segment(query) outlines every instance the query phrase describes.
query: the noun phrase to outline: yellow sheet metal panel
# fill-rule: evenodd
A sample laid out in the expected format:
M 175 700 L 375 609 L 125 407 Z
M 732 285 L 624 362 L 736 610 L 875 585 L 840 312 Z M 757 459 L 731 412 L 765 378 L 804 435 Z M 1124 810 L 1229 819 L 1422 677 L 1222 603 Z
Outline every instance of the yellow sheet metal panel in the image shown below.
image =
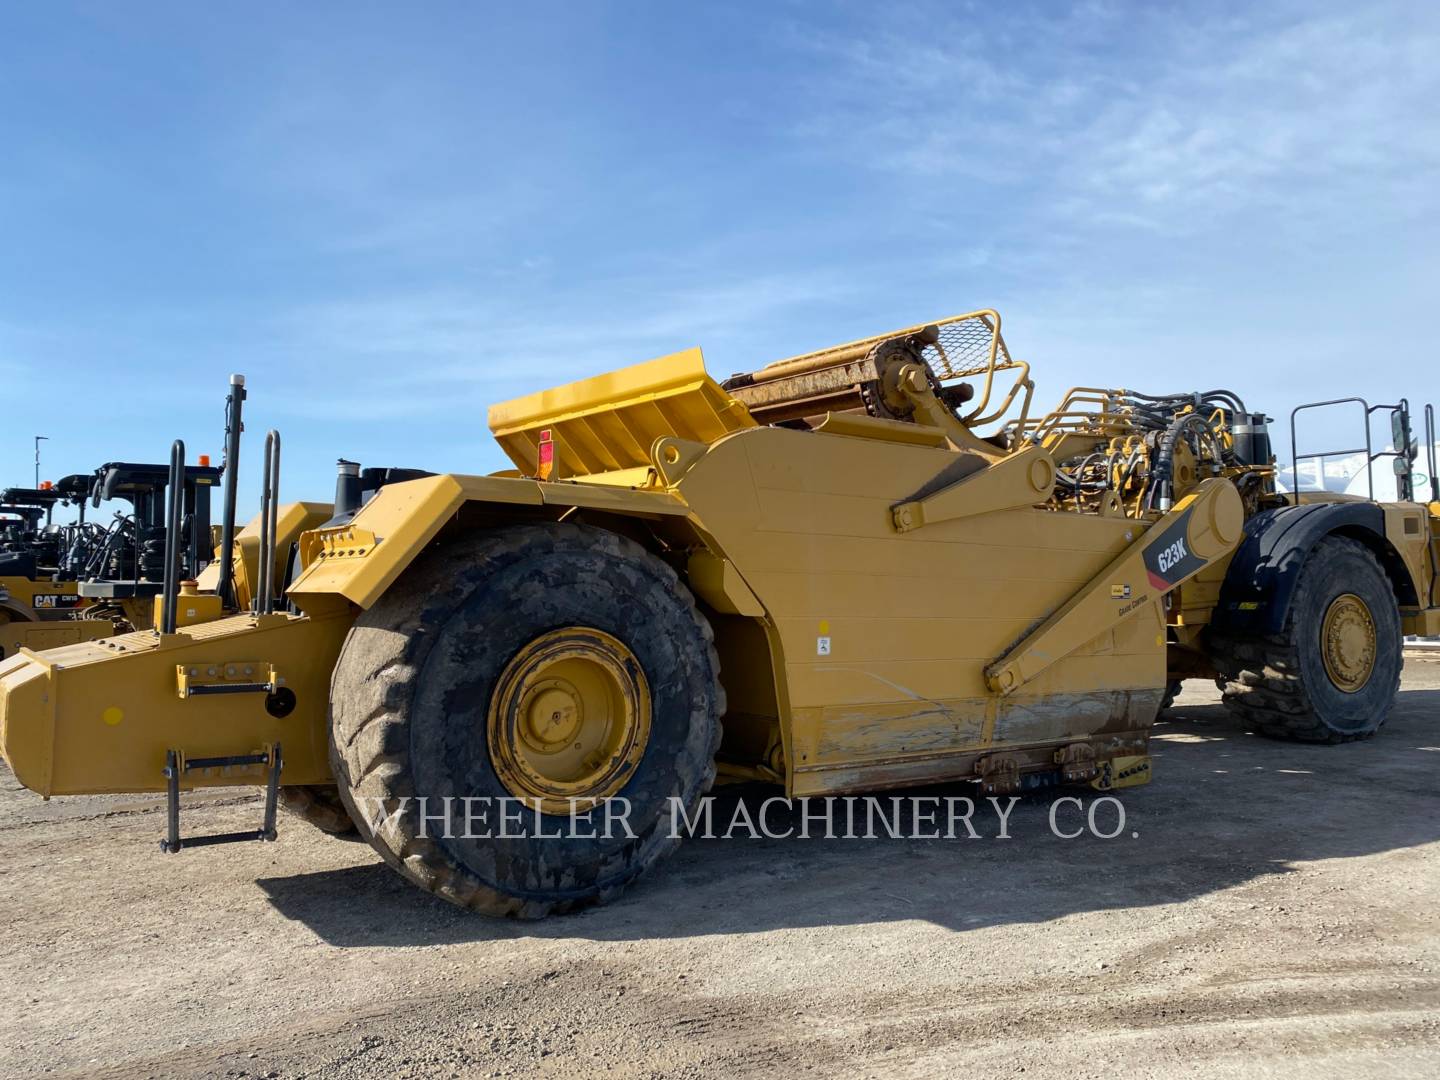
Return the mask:
M 307 563 L 289 591 L 290 598 L 304 611 L 325 610 L 327 599 L 338 595 L 363 609 L 371 606 L 465 501 L 466 495 L 460 479 L 447 474 L 385 485 L 363 506 L 348 526 L 310 531 L 302 543 L 302 561 Z M 343 551 L 325 551 L 322 541 L 328 535 L 342 534 L 358 529 L 373 534 L 377 542 L 358 557 Z M 512 497 L 498 501 L 539 503 L 539 497 L 530 482 L 492 478 L 470 478 L 507 491 Z M 306 551 L 318 552 L 317 556 L 306 562 Z
M 545 506 L 578 507 L 608 510 L 618 513 L 645 516 L 682 516 L 688 513 L 688 507 L 674 492 L 625 489 L 603 484 L 587 482 L 536 483 Z M 478 494 L 474 498 L 483 500 L 484 495 Z
M 586 507 L 642 516 L 684 516 L 689 510 L 674 493 L 625 489 L 607 485 L 570 482 L 544 483 L 522 478 L 447 474 L 387 485 L 379 490 L 348 524 L 306 532 L 301 544 L 301 560 L 304 567 L 288 594 L 303 611 L 316 612 L 333 609 L 332 598 L 340 598 L 363 609 L 372 605 L 466 502 L 529 506 Z
M 1051 695 L 1000 700 L 990 697 L 936 700 L 924 711 L 907 703 L 797 710 L 793 720 L 795 740 L 790 781 L 794 795 L 836 794 L 933 782 L 974 774 L 978 756 L 995 752 L 1029 752 L 1031 761 L 1038 764 L 1046 755 L 1033 753 L 1038 749 L 1072 741 L 1086 742 L 1101 759 L 1120 750 L 1141 749 L 1158 705 L 1160 692 L 1102 688 L 1084 691 L 1069 690 Z
M 649 489 L 657 487 L 659 483 L 658 471 L 653 465 L 648 465 L 607 472 L 590 474 L 575 480 L 592 485 L 602 485 L 626 488 Z
M 763 617 L 766 612 L 730 562 L 707 551 L 697 551 L 690 555 L 687 564 L 687 581 L 691 589 L 713 609 L 722 614 Z
M 43 795 L 51 795 L 51 773 L 54 732 L 54 698 L 50 690 L 47 668 L 35 662 L 29 653 L 21 653 L 0 661 L 0 754 L 20 782 L 29 789 Z
M 1241 498 L 1230 480 L 1214 477 L 1204 480 L 1194 492 L 1181 500 L 1169 514 L 1149 526 L 1110 565 L 1106 566 L 986 672 L 990 688 L 1008 694 L 1115 623 L 1133 617 L 1140 609 L 1155 609 L 1166 593 L 1215 559 L 1230 554 L 1241 538 L 1244 516 Z
M 527 475 L 536 474 L 541 431 L 549 431 L 556 446 L 557 477 L 576 476 L 646 466 L 655 439 L 669 435 L 708 443 L 732 431 L 756 426 L 743 405 L 733 400 L 707 373 L 698 347 L 492 406 L 489 415 L 490 430 L 517 468 Z
M 1151 717 L 1165 678 L 1165 647 L 1157 604 L 1144 620 L 1103 633 L 1004 702 L 987 687 L 983 669 L 1114 560 L 1141 531 L 1135 520 L 1066 513 L 1023 505 L 1036 496 L 1027 471 L 1015 476 L 1017 507 L 940 521 L 909 533 L 896 533 L 891 510 L 929 490 L 958 459 L 954 451 L 821 433 L 763 428 L 737 434 L 711 447 L 677 484 L 698 526 L 711 536 L 766 610 L 780 644 L 780 700 L 790 703 L 784 726 L 794 792 L 840 791 L 964 775 L 977 752 L 990 746 L 1042 745 L 1084 731 L 1117 739 Z
M 840 412 L 827 414 L 814 430 L 824 433 L 942 448 L 946 445 L 945 433 L 940 429 L 923 424 L 872 417 L 861 413 Z
M 899 504 L 893 513 L 896 530 L 906 532 L 956 517 L 981 515 L 1020 507 L 1037 505 L 1049 499 L 1056 480 L 1056 467 L 1047 450 L 1037 445 L 1032 445 L 991 463 L 973 453 L 961 458 L 956 464 L 969 467 L 951 483 L 947 483 L 918 499 Z
M 1382 503 L 1386 537 L 1401 556 L 1417 595 L 1423 598 L 1427 596 L 1432 573 L 1428 549 L 1433 541 L 1429 516 L 1424 505 L 1412 503 Z
M 199 593 L 197 589 L 183 585 L 177 598 L 176 623 L 179 628 L 220 618 L 224 613 L 219 596 L 213 593 Z M 163 626 L 164 597 L 162 593 L 152 598 L 152 626 Z
M 1408 635 L 1427 637 L 1432 637 L 1440 634 L 1440 608 L 1426 608 L 1409 613 L 1402 616 L 1402 625 L 1404 632 Z
M 284 581 L 291 546 L 303 533 L 321 525 L 333 516 L 333 504 L 307 501 L 282 504 L 277 512 L 276 557 L 273 580 Z M 238 608 L 245 609 L 251 607 L 253 583 L 257 582 L 260 544 L 260 517 L 257 513 L 235 536 L 234 581 Z M 214 593 L 219 583 L 218 545 L 215 560 L 209 563 L 197 578 L 197 591 Z
M 38 622 L 0 622 L 0 657 L 12 656 L 22 648 L 37 651 L 108 637 L 114 633 L 114 625 L 108 620 L 73 619 Z
M 25 653 L 0 663 L 0 750 L 21 783 L 45 795 L 164 790 L 165 751 L 175 749 L 189 757 L 241 755 L 278 740 L 283 746 L 285 784 L 329 782 L 327 721 L 330 672 L 350 623 L 349 613 L 327 618 L 233 616 L 163 637 L 147 631 L 37 654 Z M 268 713 L 263 692 L 181 698 L 177 669 L 193 670 L 201 683 L 235 663 L 271 669 L 296 696 L 295 710 L 281 719 Z M 255 774 L 218 771 L 186 775 L 186 787 L 249 785 L 261 782 Z

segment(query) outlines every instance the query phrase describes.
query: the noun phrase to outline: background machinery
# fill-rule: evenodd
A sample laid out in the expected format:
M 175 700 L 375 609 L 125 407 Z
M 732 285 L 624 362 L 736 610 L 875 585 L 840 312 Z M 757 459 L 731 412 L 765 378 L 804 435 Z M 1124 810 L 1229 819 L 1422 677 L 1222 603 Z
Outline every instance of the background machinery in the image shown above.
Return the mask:
M 22 783 L 43 794 L 163 790 L 171 808 L 165 850 L 235 839 L 272 839 L 282 787 L 349 819 L 386 862 L 415 883 L 470 909 L 532 918 L 614 896 L 676 845 L 675 811 L 690 817 L 716 778 L 769 781 L 798 797 L 974 779 L 992 796 L 1066 782 L 1110 789 L 1148 781 L 1150 727 L 1178 678 L 1209 676 L 1243 722 L 1269 735 L 1337 743 L 1373 734 L 1385 721 L 1398 686 L 1402 633 L 1440 631 L 1435 595 L 1437 505 L 1277 492 L 1266 418 L 1228 390 L 1159 394 L 1076 387 L 1047 414 L 1035 413 L 1029 366 L 1009 355 L 995 311 L 977 311 L 788 359 L 716 383 L 696 349 L 494 406 L 489 426 L 514 468 L 487 477 L 341 466 L 334 505 L 278 503 L 279 436 L 267 438 L 261 517 L 235 539 L 231 491 L 215 568 L 182 592 L 179 484 L 170 484 L 157 628 L 0 661 L 0 748 Z M 258 830 L 218 837 L 185 837 L 179 823 L 182 788 L 264 784 L 267 809 Z M 208 622 L 181 617 L 208 597 Z
M 78 593 L 92 602 L 87 617 L 113 621 L 129 630 L 154 626 L 154 599 L 163 591 L 169 524 L 167 517 L 172 471 L 168 465 L 113 462 L 100 466 L 92 477 L 89 501 L 95 507 L 115 499 L 129 504 L 129 510 L 115 514 L 109 527 L 87 545 L 87 554 L 79 570 Z M 220 481 L 222 471 L 203 458 L 199 465 L 186 465 L 179 474 L 179 502 L 178 573 L 180 581 L 196 579 L 212 560 L 216 544 L 211 525 L 211 493 Z
M 164 519 L 169 471 L 167 466 L 116 462 L 103 465 L 92 474 L 75 474 L 39 489 L 7 489 L 0 493 L 0 601 L 0 655 L 9 655 L 21 646 L 36 651 L 154 626 L 154 599 L 161 591 L 167 528 Z M 193 579 L 212 561 L 215 544 L 210 526 L 210 491 L 220 478 L 220 469 L 203 464 L 184 469 L 180 579 Z M 130 510 L 115 513 L 108 524 L 86 519 L 86 509 L 111 500 L 129 502 Z M 56 506 L 76 508 L 77 520 L 60 524 L 52 521 Z
M 178 543 L 176 572 L 178 582 L 196 581 L 213 562 L 221 539 L 234 545 L 233 503 L 229 503 L 230 535 L 222 538 L 212 523 L 211 493 L 221 482 L 225 469 L 211 466 L 206 455 L 174 473 L 170 464 L 108 462 L 90 473 L 75 474 L 36 489 L 10 488 L 0 495 L 0 657 L 22 646 L 36 651 L 156 626 L 156 599 L 164 588 L 172 480 L 181 497 L 176 505 Z M 186 622 L 217 616 L 222 609 L 213 598 L 188 604 Z M 232 385 L 226 422 L 239 425 L 244 380 Z M 87 511 L 115 501 L 129 506 L 106 520 L 87 519 Z M 248 604 L 247 557 L 243 552 L 239 560 L 241 593 Z M 56 507 L 74 507 L 77 520 L 61 523 L 52 521 Z M 252 554 L 257 542 L 252 534 L 241 532 L 244 548 Z M 218 583 L 213 573 L 209 579 L 212 592 Z M 233 447 L 238 453 L 238 426 Z
M 10 488 L 0 491 L 0 657 L 11 655 L 22 646 L 41 650 L 91 638 L 111 631 L 81 623 L 88 601 L 79 594 L 74 563 L 84 558 L 95 531 L 82 520 L 72 523 L 57 523 L 53 521 L 55 508 L 82 504 L 86 490 L 75 482 L 84 478 L 68 477 L 57 485 L 46 483 L 37 488 Z

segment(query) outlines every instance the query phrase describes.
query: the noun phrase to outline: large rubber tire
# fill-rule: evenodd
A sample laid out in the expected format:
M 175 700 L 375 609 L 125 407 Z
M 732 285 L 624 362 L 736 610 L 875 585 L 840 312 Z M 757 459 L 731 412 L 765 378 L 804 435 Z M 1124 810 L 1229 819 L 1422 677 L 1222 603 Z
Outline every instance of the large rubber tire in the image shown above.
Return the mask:
M 1159 715 L 1165 715 L 1173 706 L 1176 698 L 1183 688 L 1183 680 L 1173 679 L 1168 681 L 1159 706 Z
M 516 526 L 456 541 L 428 551 L 356 622 L 343 647 L 332 681 L 332 764 L 342 798 L 365 838 L 389 864 L 417 885 L 463 907 L 488 914 L 536 918 L 610 900 L 679 845 L 671 825 L 673 799 L 693 818 L 701 797 L 713 784 L 724 702 L 712 629 L 673 570 L 637 544 L 612 533 L 571 523 Z M 540 837 L 531 833 L 560 831 L 569 819 L 528 813 L 499 837 L 492 823 L 472 837 L 420 821 L 419 796 L 434 815 L 445 797 L 514 798 L 498 776 L 487 742 L 487 709 L 498 677 L 512 657 L 543 633 L 572 625 L 602 630 L 628 646 L 641 665 L 651 694 L 650 728 L 643 754 L 617 795 L 629 801 L 628 825 L 635 835 Z M 381 805 L 392 813 L 384 826 L 373 828 Z
M 0 629 L 15 624 L 26 626 L 36 621 L 25 616 L 7 609 L 0 608 Z M 0 644 L 0 659 L 4 659 L 7 655 L 3 644 Z
M 279 803 L 282 808 L 323 832 L 339 838 L 350 839 L 359 839 L 358 830 L 338 792 L 335 787 L 306 785 L 302 786 L 282 786 L 279 791 Z
M 1403 660 L 1403 637 L 1397 603 L 1388 577 L 1373 553 L 1359 541 L 1331 535 L 1316 546 L 1302 567 L 1283 630 L 1280 634 L 1250 637 L 1212 633 L 1210 643 L 1225 706 L 1247 726 L 1267 736 L 1307 742 L 1336 743 L 1371 737 L 1384 724 L 1394 706 Z M 1326 613 L 1336 598 L 1348 593 L 1360 597 L 1370 611 L 1375 633 L 1375 660 L 1368 681 L 1354 693 L 1343 690 L 1328 674 L 1322 653 L 1321 633 Z

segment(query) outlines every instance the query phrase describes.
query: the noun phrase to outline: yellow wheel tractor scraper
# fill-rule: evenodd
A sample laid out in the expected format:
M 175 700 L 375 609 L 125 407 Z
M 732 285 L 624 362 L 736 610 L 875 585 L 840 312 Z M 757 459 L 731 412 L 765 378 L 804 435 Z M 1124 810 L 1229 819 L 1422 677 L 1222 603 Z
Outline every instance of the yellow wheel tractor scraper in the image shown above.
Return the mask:
M 0 663 L 0 745 L 21 783 L 40 793 L 169 792 L 167 851 L 218 839 L 273 838 L 276 803 L 286 801 L 332 832 L 353 827 L 412 882 L 476 911 L 534 917 L 613 897 L 674 847 L 677 811 L 690 819 L 716 779 L 770 781 L 791 796 L 824 796 L 968 779 L 995 795 L 1065 782 L 1108 787 L 1149 780 L 1149 733 L 1167 694 L 1181 677 L 1217 678 L 1237 715 L 1264 733 L 1332 743 L 1374 734 L 1394 703 L 1404 632 L 1436 633 L 1436 512 L 1409 492 L 1409 409 L 1387 406 L 1404 438 L 1402 500 L 1387 504 L 1320 493 L 1278 495 L 1266 420 L 1229 391 L 1149 395 L 1122 389 L 1072 389 L 1052 413 L 1033 415 L 1030 369 L 1007 351 L 996 312 L 980 310 L 786 360 L 716 383 L 694 349 L 493 407 L 489 426 L 515 468 L 487 477 L 341 466 L 334 505 L 280 506 L 278 435 L 268 439 L 261 517 L 237 537 L 231 468 L 218 558 L 195 588 L 179 589 L 177 543 L 168 544 L 157 628 L 15 657 Z M 178 793 L 186 788 L 267 785 L 266 817 L 257 830 L 214 839 L 181 835 Z M 215 619 L 187 623 L 177 612 L 208 596 Z M 238 456 L 238 416 L 233 409 L 227 463 Z

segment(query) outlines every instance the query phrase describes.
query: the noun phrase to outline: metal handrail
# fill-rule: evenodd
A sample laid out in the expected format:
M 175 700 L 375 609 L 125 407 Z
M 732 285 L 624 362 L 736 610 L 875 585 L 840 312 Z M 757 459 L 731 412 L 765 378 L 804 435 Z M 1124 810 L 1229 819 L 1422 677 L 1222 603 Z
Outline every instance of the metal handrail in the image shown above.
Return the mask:
M 1437 465 L 1435 412 L 1433 404 L 1427 403 L 1425 407 L 1425 420 L 1427 451 L 1427 462 L 1432 501 L 1440 502 L 1440 478 L 1437 478 Z
M 1369 498 L 1374 501 L 1373 463 L 1379 458 L 1389 456 L 1409 462 L 1409 400 L 1402 398 L 1398 404 L 1383 404 L 1371 405 L 1364 399 L 1357 396 L 1307 403 L 1293 409 L 1290 416 L 1291 460 L 1294 471 L 1295 494 L 1301 494 L 1302 484 L 1299 462 L 1303 460 L 1318 460 L 1317 479 L 1319 490 L 1324 490 L 1324 462 L 1327 458 L 1364 453 Z M 1302 411 L 1344 404 L 1357 404 L 1361 406 L 1364 418 L 1365 443 L 1363 447 L 1328 450 L 1303 454 L 1298 454 L 1296 417 Z M 1403 448 L 1387 451 L 1373 451 L 1370 426 L 1373 414 L 1382 411 L 1402 415 Z M 1413 487 L 1408 467 L 1403 478 L 1397 474 L 1397 492 L 1403 500 L 1408 501 L 1413 497 Z

